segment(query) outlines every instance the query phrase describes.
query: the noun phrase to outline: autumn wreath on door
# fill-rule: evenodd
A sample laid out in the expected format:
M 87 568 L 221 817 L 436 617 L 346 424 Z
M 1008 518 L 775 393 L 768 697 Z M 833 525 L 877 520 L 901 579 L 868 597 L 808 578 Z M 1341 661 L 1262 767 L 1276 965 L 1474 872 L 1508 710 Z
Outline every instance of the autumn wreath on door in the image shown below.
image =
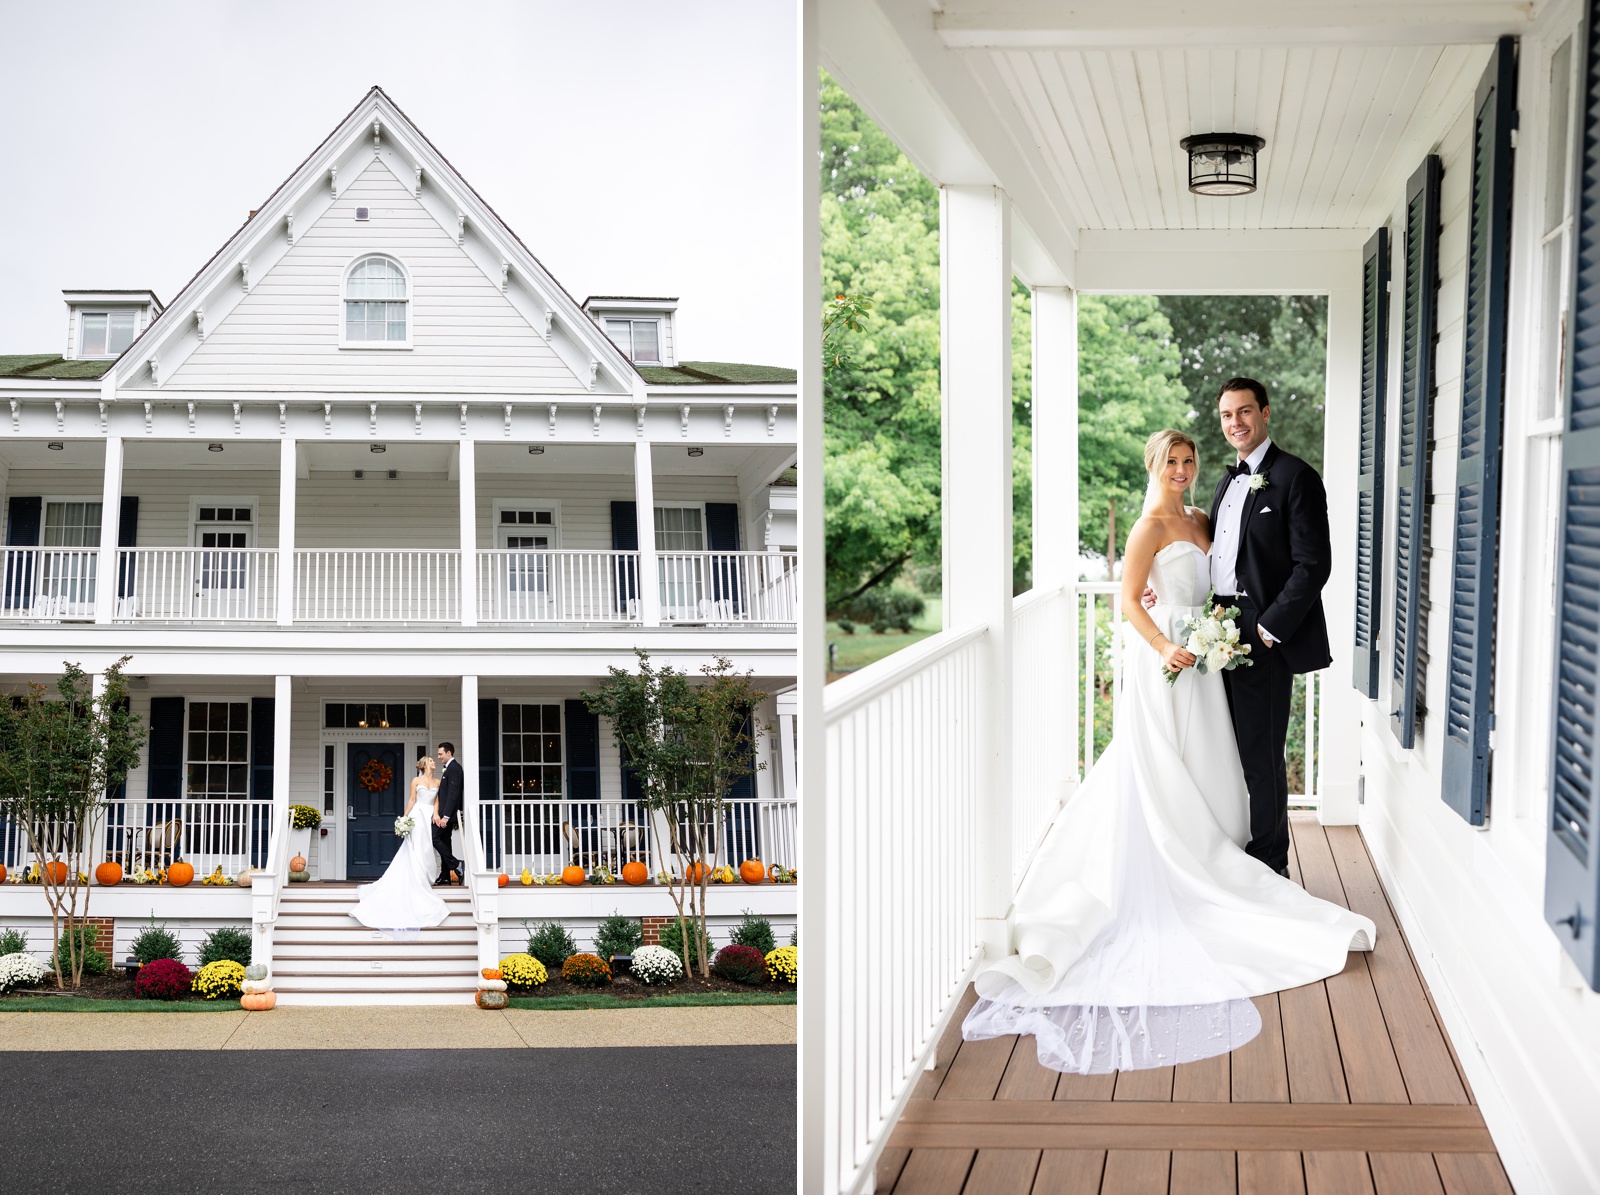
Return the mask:
M 386 791 L 393 782 L 393 770 L 378 759 L 370 759 L 358 774 L 357 781 L 364 790 L 374 793 Z

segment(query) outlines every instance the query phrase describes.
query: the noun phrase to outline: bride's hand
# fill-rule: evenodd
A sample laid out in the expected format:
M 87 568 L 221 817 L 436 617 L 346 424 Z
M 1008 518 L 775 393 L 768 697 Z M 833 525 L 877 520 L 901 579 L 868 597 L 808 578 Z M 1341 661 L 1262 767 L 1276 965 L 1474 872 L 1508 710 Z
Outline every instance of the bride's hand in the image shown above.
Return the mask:
M 1163 637 L 1158 648 L 1163 660 L 1165 668 L 1172 672 L 1179 672 L 1194 665 L 1197 657 L 1180 646 Z

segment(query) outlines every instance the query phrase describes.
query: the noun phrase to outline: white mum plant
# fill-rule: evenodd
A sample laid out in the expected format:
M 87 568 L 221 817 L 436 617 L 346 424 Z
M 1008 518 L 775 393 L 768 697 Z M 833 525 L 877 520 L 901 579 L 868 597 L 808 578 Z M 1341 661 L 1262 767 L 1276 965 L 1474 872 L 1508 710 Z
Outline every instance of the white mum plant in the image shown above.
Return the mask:
M 683 971 L 682 962 L 678 954 L 658 945 L 645 945 L 634 951 L 632 958 L 632 970 L 634 975 L 646 984 L 668 983 L 681 977 Z
M 31 986 L 40 982 L 48 975 L 48 969 L 45 964 L 32 954 L 22 952 L 0 956 L 0 992 L 4 992 L 12 988 L 22 986 Z

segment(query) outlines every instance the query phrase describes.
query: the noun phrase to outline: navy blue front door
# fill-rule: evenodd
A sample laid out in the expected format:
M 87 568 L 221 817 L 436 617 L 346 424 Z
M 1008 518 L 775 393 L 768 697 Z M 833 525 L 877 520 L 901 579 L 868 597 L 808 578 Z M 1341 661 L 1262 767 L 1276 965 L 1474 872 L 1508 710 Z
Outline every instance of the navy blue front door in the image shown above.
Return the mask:
M 394 856 L 401 840 L 394 832 L 394 822 L 404 810 L 409 773 L 403 766 L 404 750 L 402 744 L 376 744 L 354 743 L 348 745 L 347 879 L 374 879 L 381 875 Z M 361 781 L 362 771 L 375 761 L 389 770 L 389 786 L 373 792 Z

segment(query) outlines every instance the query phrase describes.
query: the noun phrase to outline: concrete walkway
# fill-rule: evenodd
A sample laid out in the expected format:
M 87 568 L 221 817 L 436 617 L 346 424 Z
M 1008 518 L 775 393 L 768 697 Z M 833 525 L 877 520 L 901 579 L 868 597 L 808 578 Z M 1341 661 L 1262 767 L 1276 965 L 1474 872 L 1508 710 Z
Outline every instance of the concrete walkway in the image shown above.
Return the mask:
M 791 1045 L 797 1043 L 797 1011 L 794 1005 L 737 1005 L 733 1006 L 549 1011 L 514 1009 L 491 1012 L 468 1006 L 291 1006 L 264 1013 L 229 1012 L 183 1013 L 0 1013 L 0 1049 L 11 1051 L 391 1049 L 398 1047 L 446 1049 Z

